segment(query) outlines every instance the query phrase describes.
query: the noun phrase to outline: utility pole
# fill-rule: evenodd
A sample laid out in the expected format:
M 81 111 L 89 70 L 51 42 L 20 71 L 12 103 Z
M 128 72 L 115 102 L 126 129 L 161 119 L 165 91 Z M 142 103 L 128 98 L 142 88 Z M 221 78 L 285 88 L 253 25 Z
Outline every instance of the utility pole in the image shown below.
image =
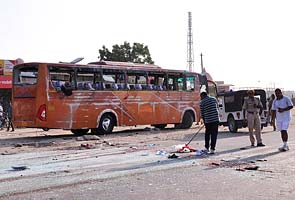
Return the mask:
M 203 66 L 203 54 L 202 53 L 200 54 L 201 60 L 201 73 L 204 73 L 205 71 L 204 67 Z
M 192 72 L 194 69 L 193 70 L 194 64 L 194 58 L 193 41 L 192 24 L 192 16 L 191 12 L 188 12 L 188 27 L 187 44 L 187 64 L 188 70 Z

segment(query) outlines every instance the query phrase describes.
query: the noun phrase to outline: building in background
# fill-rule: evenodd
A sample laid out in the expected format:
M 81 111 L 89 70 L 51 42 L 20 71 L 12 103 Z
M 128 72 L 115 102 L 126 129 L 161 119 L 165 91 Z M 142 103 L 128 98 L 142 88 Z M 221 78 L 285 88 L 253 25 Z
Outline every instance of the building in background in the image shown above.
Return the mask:
M 15 65 L 23 63 L 23 60 L 19 58 L 15 60 L 12 60 L 0 59 L 0 101 L 3 105 L 5 109 L 8 103 L 11 99 L 12 93 L 12 78 L 13 68 Z

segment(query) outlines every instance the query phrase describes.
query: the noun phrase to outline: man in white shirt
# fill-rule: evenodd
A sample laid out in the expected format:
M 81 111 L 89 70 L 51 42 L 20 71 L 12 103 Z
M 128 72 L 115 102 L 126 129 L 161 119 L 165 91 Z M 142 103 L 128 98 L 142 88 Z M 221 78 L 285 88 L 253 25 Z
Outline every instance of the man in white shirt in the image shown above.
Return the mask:
M 277 130 L 281 132 L 281 137 L 283 142 L 283 146 L 278 149 L 281 151 L 288 151 L 289 149 L 287 142 L 288 140 L 288 136 L 287 129 L 288 129 L 291 118 L 291 114 L 290 110 L 293 108 L 293 104 L 289 97 L 283 95 L 280 89 L 277 88 L 275 91 L 276 98 L 273 102 L 272 107 L 272 122 L 276 116 L 276 125 Z

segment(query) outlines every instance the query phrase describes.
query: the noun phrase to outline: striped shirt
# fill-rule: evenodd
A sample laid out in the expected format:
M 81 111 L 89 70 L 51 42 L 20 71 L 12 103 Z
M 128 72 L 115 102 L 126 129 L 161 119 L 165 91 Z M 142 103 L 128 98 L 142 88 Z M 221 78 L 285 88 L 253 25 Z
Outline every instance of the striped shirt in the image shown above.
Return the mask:
M 219 115 L 217 106 L 217 102 L 215 98 L 208 96 L 201 100 L 200 107 L 201 111 L 201 115 L 204 121 L 204 123 L 208 123 L 219 122 Z

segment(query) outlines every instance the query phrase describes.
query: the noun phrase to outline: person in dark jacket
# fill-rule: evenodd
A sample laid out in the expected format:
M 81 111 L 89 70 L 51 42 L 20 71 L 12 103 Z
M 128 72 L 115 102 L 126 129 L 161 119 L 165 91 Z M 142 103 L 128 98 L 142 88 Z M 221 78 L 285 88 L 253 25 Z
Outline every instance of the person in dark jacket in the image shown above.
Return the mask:
M 9 103 L 9 104 L 7 108 L 8 120 L 9 120 L 8 123 L 7 130 L 8 132 L 11 126 L 11 132 L 15 131 L 14 130 L 14 126 L 12 120 L 12 104 L 10 100 Z
M 207 149 L 203 150 L 207 153 L 208 151 L 211 155 L 215 153 L 215 149 L 217 138 L 218 132 L 219 120 L 218 105 L 216 99 L 213 97 L 208 96 L 206 92 L 201 92 L 200 97 L 201 95 L 201 101 L 200 106 L 201 112 L 201 116 L 204 122 L 205 126 L 205 148 Z M 210 144 L 210 140 L 211 138 L 211 142 Z M 210 150 L 209 152 L 209 148 L 210 146 Z

